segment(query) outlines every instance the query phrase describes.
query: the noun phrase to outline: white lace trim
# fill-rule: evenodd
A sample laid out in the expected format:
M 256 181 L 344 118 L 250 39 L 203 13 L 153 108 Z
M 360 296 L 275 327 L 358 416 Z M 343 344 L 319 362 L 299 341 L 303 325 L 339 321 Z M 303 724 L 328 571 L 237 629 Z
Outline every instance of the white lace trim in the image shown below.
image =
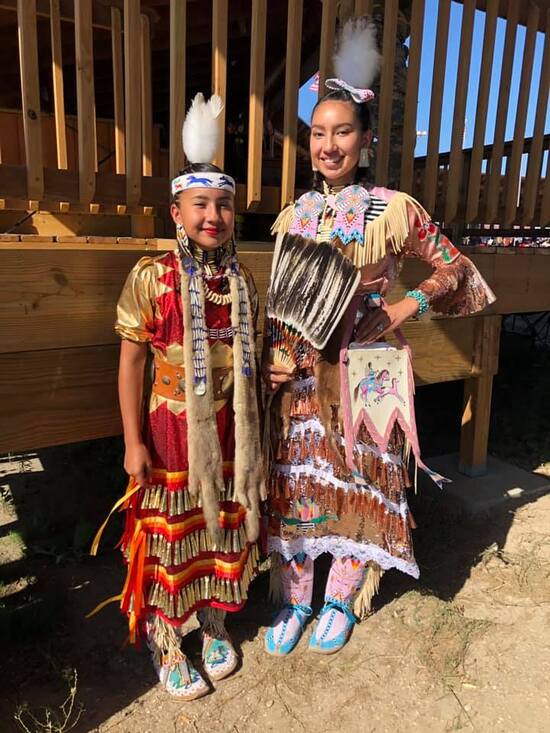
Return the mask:
M 268 552 L 279 552 L 288 562 L 295 554 L 304 553 L 313 559 L 324 553 L 328 553 L 337 558 L 351 556 L 363 562 L 374 561 L 384 570 L 395 568 L 415 578 L 419 578 L 419 570 L 418 565 L 393 556 L 389 553 L 376 545 L 356 542 L 348 538 L 330 535 L 316 538 L 297 537 L 291 540 L 284 540 L 279 537 L 272 536 L 268 538 Z
M 388 509 L 406 519 L 408 512 L 408 504 L 406 500 L 399 503 L 393 502 L 386 497 L 378 488 L 373 485 L 342 481 L 334 476 L 333 471 L 333 466 L 328 462 L 318 460 L 323 465 L 319 468 L 311 464 L 300 464 L 296 465 L 282 464 L 273 464 L 273 472 L 276 473 L 297 478 L 301 476 L 314 477 L 318 483 L 324 486 L 331 486 L 335 488 L 339 488 L 347 492 L 351 491 L 355 493 L 368 493 L 374 497 Z
M 321 422 L 316 418 L 311 418 L 305 421 L 293 420 L 290 426 L 288 435 L 291 440 L 297 437 L 303 438 L 307 432 L 311 432 L 312 434 L 324 437 L 326 433 L 325 429 Z M 400 455 L 380 451 L 376 446 L 372 446 L 358 441 L 355 444 L 355 450 L 359 453 L 363 454 L 368 453 L 375 455 L 385 463 L 391 463 L 395 465 L 402 465 L 402 459 Z M 337 434 L 336 438 L 341 445 L 345 444 L 343 436 Z

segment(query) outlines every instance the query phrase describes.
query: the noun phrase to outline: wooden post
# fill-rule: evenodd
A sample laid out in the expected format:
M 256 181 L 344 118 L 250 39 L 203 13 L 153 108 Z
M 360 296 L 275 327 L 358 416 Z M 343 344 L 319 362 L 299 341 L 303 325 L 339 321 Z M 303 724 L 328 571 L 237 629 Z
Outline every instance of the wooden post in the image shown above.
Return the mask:
M 224 107 L 220 116 L 221 120 L 220 126 L 222 130 L 218 151 L 213 163 L 223 169 L 224 163 L 225 131 L 227 80 L 227 54 L 228 32 L 228 0 L 212 0 L 213 4 L 212 49 L 212 93 L 221 97 Z
M 38 58 L 36 20 L 36 0 L 17 0 L 17 13 L 19 48 L 19 58 L 21 77 L 22 111 L 25 146 L 25 152 L 27 179 L 27 199 L 39 200 L 43 197 L 44 189 L 40 103 L 38 68 Z
M 370 16 L 372 14 L 373 4 L 373 0 L 355 0 L 354 11 L 355 16 L 361 16 L 366 15 Z
M 385 5 L 383 39 L 382 48 L 383 52 L 380 87 L 380 100 L 377 125 L 378 137 L 376 148 L 376 185 L 385 186 L 388 180 L 388 174 L 391 134 L 391 127 L 395 62 L 395 56 L 396 34 L 398 14 L 398 0 L 386 0 Z
M 281 181 L 281 206 L 283 207 L 294 199 L 296 157 L 298 96 L 300 77 L 300 65 L 303 7 L 303 0 L 288 0 L 286 63 L 284 100 L 283 141 L 282 180 Z
M 125 79 L 126 165 L 126 203 L 130 206 L 138 205 L 141 195 L 142 159 L 141 91 L 141 76 L 139 72 L 141 64 L 140 41 L 140 0 L 124 0 L 124 33 Z
M 57 156 L 57 165 L 59 169 L 68 169 L 64 94 L 62 55 L 61 30 L 59 0 L 50 0 L 50 23 L 52 58 L 52 68 L 55 124 Z
M 142 121 L 142 171 L 144 176 L 152 176 L 152 149 L 153 145 L 152 132 L 152 90 L 151 67 L 151 50 L 150 27 L 149 18 L 145 15 L 141 15 L 141 99 Z
M 76 64 L 78 131 L 79 185 L 79 197 L 81 203 L 88 204 L 93 200 L 96 182 L 95 177 L 97 150 L 93 65 L 92 9 L 91 0 L 75 0 L 75 24 Z
M 487 471 L 487 451 L 489 434 L 493 377 L 498 371 L 499 344 L 501 320 L 501 316 L 481 316 L 476 319 L 476 332 L 474 348 L 474 360 L 471 378 L 465 381 L 460 451 L 459 470 L 467 476 L 482 476 Z
M 262 190 L 262 154 L 264 103 L 265 73 L 266 28 L 267 8 L 267 0 L 252 0 L 251 52 L 249 102 L 249 123 L 247 189 L 247 210 L 254 210 L 261 200 Z
M 111 29 L 112 51 L 113 79 L 114 101 L 115 147 L 115 169 L 117 174 L 125 174 L 125 126 L 124 103 L 124 84 L 122 38 L 122 23 L 120 9 L 111 6 Z
M 323 96 L 325 92 L 325 82 L 331 73 L 332 63 L 332 58 L 334 51 L 334 45 L 336 25 L 336 0 L 323 0 L 320 48 L 319 75 L 319 97 Z
M 418 92 L 420 65 L 422 43 L 425 0 L 413 0 L 411 20 L 409 63 L 408 61 L 406 96 L 404 116 L 402 154 L 400 185 L 401 190 L 413 194 L 414 161 L 414 152 L 416 144 L 416 122 L 418 98 Z
M 170 111 L 169 134 L 169 175 L 172 180 L 184 166 L 185 162 L 181 139 L 182 129 L 185 113 L 186 97 L 185 93 L 186 75 L 186 0 L 170 0 Z

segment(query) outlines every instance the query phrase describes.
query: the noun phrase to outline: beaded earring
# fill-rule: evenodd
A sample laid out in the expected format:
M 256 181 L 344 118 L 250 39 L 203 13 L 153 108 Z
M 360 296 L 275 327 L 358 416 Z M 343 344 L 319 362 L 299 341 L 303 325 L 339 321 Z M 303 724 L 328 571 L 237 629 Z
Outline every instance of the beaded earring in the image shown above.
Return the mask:
M 359 166 L 361 168 L 368 168 L 370 164 L 369 155 L 369 147 L 362 147 L 360 151 Z

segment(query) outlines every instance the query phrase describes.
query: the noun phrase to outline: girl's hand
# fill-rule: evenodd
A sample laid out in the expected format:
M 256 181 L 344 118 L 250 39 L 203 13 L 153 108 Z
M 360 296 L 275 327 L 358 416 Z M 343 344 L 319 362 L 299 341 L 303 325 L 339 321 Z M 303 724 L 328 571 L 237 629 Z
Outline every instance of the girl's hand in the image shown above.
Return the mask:
M 290 381 L 293 377 L 295 370 L 279 364 L 276 365 L 265 360 L 262 364 L 262 377 L 267 387 L 274 392 L 283 384 Z
M 146 446 L 142 443 L 137 443 L 126 446 L 124 462 L 124 468 L 128 475 L 133 476 L 137 484 L 142 487 L 147 487 L 151 485 L 152 469 L 152 462 L 150 454 Z
M 384 336 L 400 327 L 405 321 L 417 314 L 419 307 L 418 303 L 414 298 L 406 297 L 396 303 L 391 305 L 382 305 L 381 307 L 372 309 L 362 318 L 357 327 L 356 340 L 366 344 L 381 340 Z

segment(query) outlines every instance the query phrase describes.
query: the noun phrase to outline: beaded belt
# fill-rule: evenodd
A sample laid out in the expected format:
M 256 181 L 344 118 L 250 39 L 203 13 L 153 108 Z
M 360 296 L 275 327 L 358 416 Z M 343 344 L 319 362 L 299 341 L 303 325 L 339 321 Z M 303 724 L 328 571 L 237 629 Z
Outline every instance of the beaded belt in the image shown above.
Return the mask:
M 176 365 L 158 357 L 154 357 L 154 379 L 152 387 L 152 392 L 169 399 L 184 402 L 186 386 L 185 371 L 182 366 Z M 228 399 L 233 390 L 233 366 L 212 368 L 213 395 L 215 401 Z

